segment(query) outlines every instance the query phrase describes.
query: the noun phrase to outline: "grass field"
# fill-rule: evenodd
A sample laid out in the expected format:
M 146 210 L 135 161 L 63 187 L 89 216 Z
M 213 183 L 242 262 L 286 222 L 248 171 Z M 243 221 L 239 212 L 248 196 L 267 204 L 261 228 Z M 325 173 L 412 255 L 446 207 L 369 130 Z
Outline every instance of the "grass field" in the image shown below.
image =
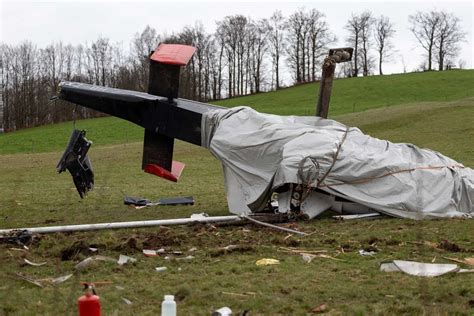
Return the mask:
M 75 301 L 81 294 L 80 281 L 109 281 L 114 283 L 98 287 L 105 315 L 157 314 L 164 294 L 175 294 L 179 299 L 177 312 L 181 315 L 209 315 L 213 309 L 228 305 L 235 312 L 251 311 L 251 315 L 306 315 L 315 307 L 325 303 L 329 314 L 472 314 L 474 302 L 474 274 L 454 274 L 429 279 L 379 271 L 379 262 L 397 259 L 430 262 L 450 262 L 442 257 L 474 257 L 473 224 L 470 220 L 440 220 L 419 222 L 389 218 L 362 221 L 336 221 L 326 217 L 312 221 L 294 223 L 290 225 L 312 234 L 306 237 L 289 236 L 280 232 L 253 226 L 219 226 L 205 225 L 46 235 L 41 236 L 27 251 L 12 250 L 12 245 L 0 244 L 0 315 L 76 315 Z M 95 169 L 96 187 L 84 201 L 79 199 L 68 174 L 56 174 L 55 167 L 72 127 L 70 123 L 38 128 L 0 136 L 0 228 L 185 217 L 194 213 L 205 212 L 211 215 L 228 215 L 219 162 L 204 149 L 180 142 L 176 144 L 175 159 L 185 162 L 187 166 L 179 183 L 170 183 L 140 171 L 143 130 L 113 117 L 78 122 L 79 128 L 88 128 L 88 137 L 95 142 L 90 155 Z M 469 166 L 474 168 L 474 84 L 473 71 L 446 72 L 337 80 L 330 110 L 334 118 L 351 126 L 356 126 L 373 136 L 399 142 L 410 142 L 437 150 Z M 305 85 L 272 93 L 221 101 L 224 105 L 249 104 L 262 111 L 284 114 L 311 114 L 314 110 L 316 85 Z M 75 264 L 90 255 L 87 250 L 90 245 L 99 248 L 99 254 L 116 258 L 121 254 L 133 256 L 138 262 L 122 267 L 110 262 L 98 262 L 59 286 L 40 288 L 14 277 L 17 272 L 37 279 L 70 274 Z M 189 207 L 155 207 L 136 210 L 121 204 L 125 195 L 154 198 L 194 195 L 197 204 Z M 144 248 L 174 250 L 195 256 L 194 260 L 165 259 L 161 257 L 144 257 L 140 250 Z M 300 256 L 285 251 L 282 246 L 310 250 L 326 250 L 326 254 L 337 259 L 317 258 L 306 264 Z M 255 261 L 262 258 L 274 258 L 281 261 L 277 266 L 257 267 Z M 363 257 L 358 254 L 359 249 L 378 251 L 374 257 Z M 38 267 L 24 265 L 23 258 L 48 264 Z M 370 85 L 378 87 L 374 96 L 364 98 Z M 240 246 L 233 253 L 219 249 L 232 244 Z M 354 107 L 346 104 L 350 100 L 365 100 Z M 168 270 L 160 273 L 153 269 L 158 266 L 167 266 Z M 122 296 L 132 301 L 132 305 L 124 304 Z M 295 104 L 294 109 L 287 109 L 285 104 Z

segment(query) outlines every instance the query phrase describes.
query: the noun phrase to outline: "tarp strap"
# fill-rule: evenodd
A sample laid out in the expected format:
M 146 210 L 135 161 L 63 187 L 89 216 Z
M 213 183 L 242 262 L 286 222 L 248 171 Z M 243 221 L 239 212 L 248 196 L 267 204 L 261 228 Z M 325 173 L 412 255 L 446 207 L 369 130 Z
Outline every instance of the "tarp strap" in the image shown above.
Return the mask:
M 345 132 L 341 140 L 333 157 L 333 161 L 332 161 L 331 165 L 327 171 L 319 181 L 318 180 L 317 187 L 321 187 L 321 185 L 330 173 L 332 170 L 335 164 L 341 149 L 347 137 L 347 135 L 349 131 L 349 127 L 347 128 L 346 128 Z
M 313 187 L 312 185 L 314 180 L 318 179 L 319 175 L 320 165 L 316 158 L 308 156 L 301 160 L 298 170 L 299 177 L 301 178 L 303 185 L 303 191 L 301 197 L 301 203 L 307 198 Z M 343 145 L 347 137 L 349 130 L 349 126 L 345 131 L 334 155 L 331 165 L 321 179 L 317 181 L 316 187 L 321 187 L 326 185 L 322 185 L 323 181 L 325 180 L 332 170 L 335 164 L 340 152 Z M 304 164 L 306 160 L 310 160 L 313 164 L 316 167 L 317 171 L 313 177 L 306 179 L 305 180 L 303 176 L 304 172 L 303 173 Z
M 348 182 L 344 182 L 332 184 L 324 184 L 318 187 L 331 187 L 335 186 L 344 185 L 361 184 L 365 183 L 385 177 L 392 175 L 399 174 L 399 173 L 410 172 L 418 170 L 437 170 L 447 168 L 451 169 L 458 168 L 465 168 L 465 166 L 461 164 L 457 164 L 455 165 L 433 166 L 425 166 L 406 169 L 388 172 L 382 175 L 374 177 L 369 177 L 353 181 Z

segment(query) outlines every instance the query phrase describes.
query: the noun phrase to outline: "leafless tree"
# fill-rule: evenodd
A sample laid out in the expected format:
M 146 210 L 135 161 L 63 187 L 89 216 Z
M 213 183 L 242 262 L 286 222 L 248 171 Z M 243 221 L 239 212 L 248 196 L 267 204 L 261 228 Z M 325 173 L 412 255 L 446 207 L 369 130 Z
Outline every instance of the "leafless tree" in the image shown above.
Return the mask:
M 316 71 L 318 63 L 318 59 L 325 54 L 329 43 L 334 42 L 336 38 L 329 30 L 324 14 L 314 9 L 308 11 L 304 8 L 300 8 L 287 19 L 286 27 L 287 31 L 288 55 L 288 62 L 290 67 L 293 71 L 296 83 L 312 81 L 316 80 Z
M 438 65 L 438 70 L 441 71 L 447 66 L 448 66 L 447 59 L 453 59 L 457 56 L 459 51 L 458 46 L 459 42 L 463 41 L 466 35 L 466 33 L 461 30 L 459 23 L 460 23 L 460 19 L 453 14 L 451 14 L 443 11 L 438 13 L 440 20 L 438 27 L 436 31 L 436 36 L 435 47 L 438 51 L 436 58 Z
M 144 30 L 140 33 L 136 33 L 132 41 L 131 48 L 132 55 L 131 60 L 134 71 L 138 77 L 137 79 L 138 89 L 141 91 L 147 91 L 149 72 L 149 56 L 152 51 L 157 47 L 159 41 L 159 37 L 155 29 L 147 25 Z
M 350 46 L 354 48 L 353 59 L 352 57 L 353 71 L 352 76 L 357 78 L 359 71 L 359 64 L 358 64 L 360 52 L 360 41 L 362 25 L 361 26 L 360 16 L 352 14 L 350 19 L 346 22 L 345 29 L 349 32 L 349 36 L 347 38 Z
M 264 56 L 266 55 L 266 49 L 268 44 L 269 24 L 265 18 L 257 21 L 250 21 L 248 29 L 248 57 L 250 84 L 250 93 L 257 93 L 261 92 L 261 88 L 263 77 Z
M 434 50 L 437 33 L 437 31 L 441 23 L 441 21 L 439 13 L 434 11 L 426 12 L 421 12 L 419 11 L 415 14 L 409 16 L 410 29 L 423 49 L 427 52 L 427 64 L 428 62 L 427 70 L 432 70 L 433 50 Z
M 217 35 L 221 40 L 224 45 L 224 51 L 227 59 L 228 85 L 227 84 L 228 92 L 228 96 L 230 97 L 243 94 L 244 81 L 243 83 L 244 75 L 244 71 L 246 50 L 245 43 L 247 27 L 248 22 L 247 18 L 241 15 L 235 15 L 233 16 L 227 16 L 221 21 L 217 22 Z
M 374 37 L 375 37 L 376 46 L 379 57 L 379 74 L 383 75 L 382 67 L 383 61 L 390 57 L 393 50 L 393 45 L 391 39 L 394 35 L 396 31 L 393 24 L 388 17 L 382 15 L 376 20 Z
M 308 41 L 307 50 L 307 81 L 316 81 L 316 71 L 318 67 L 318 60 L 327 53 L 327 45 L 336 41 L 336 37 L 329 31 L 329 27 L 325 19 L 325 15 L 317 10 L 313 9 L 307 13 L 307 22 L 309 31 L 307 41 Z
M 302 57 L 304 54 L 303 48 L 304 44 L 303 45 L 304 40 L 303 33 L 306 26 L 306 22 L 304 8 L 300 8 L 295 12 L 288 17 L 286 24 L 287 34 L 288 48 L 288 62 L 291 69 L 293 70 L 296 83 L 301 83 L 304 79 L 303 77 L 304 75 L 302 71 Z
M 269 43 L 273 66 L 272 69 L 275 75 L 275 90 L 278 90 L 280 87 L 280 59 L 284 54 L 285 48 L 284 29 L 284 25 L 285 21 L 281 11 L 275 11 L 272 15 L 269 20 Z

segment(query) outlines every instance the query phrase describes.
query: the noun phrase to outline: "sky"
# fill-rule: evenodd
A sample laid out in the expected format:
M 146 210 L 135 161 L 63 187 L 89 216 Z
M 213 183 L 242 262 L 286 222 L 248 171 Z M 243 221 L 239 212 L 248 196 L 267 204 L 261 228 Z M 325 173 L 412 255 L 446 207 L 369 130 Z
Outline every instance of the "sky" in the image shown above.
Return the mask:
M 384 65 L 384 73 L 403 73 L 404 64 L 407 71 L 415 70 L 423 61 L 423 53 L 409 29 L 408 16 L 418 11 L 443 10 L 453 13 L 461 19 L 462 29 L 467 32 L 466 41 L 462 43 L 460 55 L 455 61 L 463 60 L 466 68 L 473 68 L 474 51 L 473 26 L 474 1 L 431 1 L 427 0 L 397 1 L 358 1 L 352 0 L 312 1 L 206 1 L 104 1 L 82 0 L 42 1 L 0 0 L 1 26 L 1 43 L 17 44 L 25 40 L 30 40 L 41 48 L 51 43 L 61 41 L 65 43 L 78 44 L 92 41 L 101 36 L 110 38 L 112 42 L 120 42 L 126 50 L 135 33 L 141 32 L 148 24 L 160 33 L 171 33 L 180 31 L 184 27 L 200 21 L 208 32 L 214 32 L 217 21 L 228 15 L 240 14 L 256 19 L 270 17 L 274 11 L 281 10 L 284 16 L 288 16 L 301 7 L 309 9 L 314 8 L 324 13 L 330 29 L 339 39 L 332 47 L 346 47 L 347 31 L 343 28 L 351 14 L 368 10 L 372 11 L 375 17 L 382 15 L 388 16 L 395 25 L 396 32 L 393 42 L 396 49 L 391 62 Z

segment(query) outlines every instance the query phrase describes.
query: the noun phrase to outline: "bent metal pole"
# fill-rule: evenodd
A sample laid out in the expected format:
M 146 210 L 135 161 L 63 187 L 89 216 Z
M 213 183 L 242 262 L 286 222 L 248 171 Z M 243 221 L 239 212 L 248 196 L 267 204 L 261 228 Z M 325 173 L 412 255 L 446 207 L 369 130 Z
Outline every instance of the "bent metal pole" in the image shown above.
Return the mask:
M 75 225 L 53 226 L 26 228 L 4 229 L 0 229 L 0 235 L 5 235 L 17 231 L 21 231 L 25 230 L 31 233 L 37 233 L 41 234 L 50 233 L 65 232 L 86 231 L 110 229 L 129 228 L 159 226 L 179 225 L 183 225 L 195 223 L 205 223 L 228 222 L 236 222 L 242 220 L 237 216 L 216 216 L 212 217 L 200 216 L 196 217 L 174 219 L 150 220 L 144 221 L 114 222 L 110 223 L 83 224 Z

